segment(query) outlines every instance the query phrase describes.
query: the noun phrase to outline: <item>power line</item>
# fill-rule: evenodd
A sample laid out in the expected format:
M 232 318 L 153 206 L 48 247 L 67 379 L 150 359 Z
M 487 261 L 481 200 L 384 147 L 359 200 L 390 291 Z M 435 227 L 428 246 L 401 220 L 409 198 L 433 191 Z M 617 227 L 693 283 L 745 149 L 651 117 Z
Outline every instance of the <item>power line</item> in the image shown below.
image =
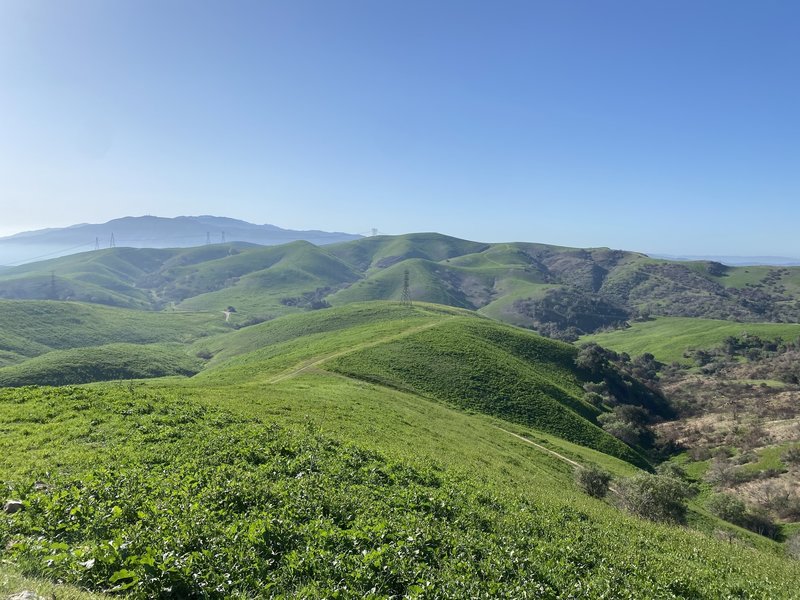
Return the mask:
M 86 248 L 91 247 L 91 244 L 82 244 L 74 247 L 59 250 L 36 256 L 21 260 L 22 261 L 12 261 L 12 264 L 8 264 L 8 266 L 19 266 L 23 264 L 36 261 L 40 259 L 44 259 L 59 256 L 81 248 Z

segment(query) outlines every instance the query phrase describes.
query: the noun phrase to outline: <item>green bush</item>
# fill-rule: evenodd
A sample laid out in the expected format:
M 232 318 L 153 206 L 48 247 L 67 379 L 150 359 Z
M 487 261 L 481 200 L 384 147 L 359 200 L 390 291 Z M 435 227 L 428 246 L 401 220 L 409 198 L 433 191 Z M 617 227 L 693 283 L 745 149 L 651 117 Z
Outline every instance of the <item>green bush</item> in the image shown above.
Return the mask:
M 639 516 L 655 521 L 680 523 L 684 522 L 687 510 L 687 500 L 689 496 L 689 485 L 672 477 L 642 473 L 624 480 L 620 484 L 619 489 L 622 506 L 630 512 Z
M 597 498 L 602 498 L 606 496 L 609 489 L 609 485 L 612 477 L 609 473 L 597 467 L 592 466 L 584 469 L 579 469 L 576 473 L 576 480 L 581 489 L 591 496 Z

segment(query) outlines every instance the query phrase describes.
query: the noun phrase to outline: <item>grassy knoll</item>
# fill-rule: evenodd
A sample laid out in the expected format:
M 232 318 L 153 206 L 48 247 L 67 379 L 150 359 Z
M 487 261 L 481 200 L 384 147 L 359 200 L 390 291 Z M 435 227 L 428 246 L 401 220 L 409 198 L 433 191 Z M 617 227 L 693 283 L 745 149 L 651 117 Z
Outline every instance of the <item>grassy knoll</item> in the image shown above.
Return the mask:
M 217 356 L 202 378 L 232 382 L 256 379 L 265 382 L 289 376 L 294 368 L 327 368 L 349 376 L 408 390 L 462 407 L 518 422 L 644 465 L 642 458 L 592 423 L 600 410 L 582 401 L 584 380 L 573 365 L 576 351 L 573 347 L 477 317 L 473 313 L 429 305 L 404 306 L 390 303 L 365 303 L 288 317 L 199 343 L 200 353 Z M 335 326 L 336 336 L 327 334 Z
M 709 348 L 717 346 L 728 336 L 739 336 L 745 332 L 767 339 L 774 339 L 780 337 L 787 340 L 796 339 L 800 334 L 800 324 L 770 323 L 736 323 L 727 321 L 693 318 L 671 317 L 660 317 L 649 321 L 633 323 L 630 328 L 581 337 L 581 341 L 591 341 L 620 352 L 626 352 L 632 356 L 650 352 L 661 362 L 684 361 L 683 354 L 687 348 Z
M 85 303 L 45 301 L 20 301 L 0 300 L 0 366 L 12 364 L 55 349 L 65 349 L 116 343 L 150 344 L 164 342 L 190 342 L 203 336 L 228 330 L 221 313 L 179 312 L 160 313 L 108 307 Z
M 199 372 L 204 362 L 196 357 L 187 355 L 184 346 L 177 344 L 109 344 L 98 346 L 53 351 L 30 359 L 22 363 L 0 368 L 0 387 L 17 387 L 29 385 L 64 385 L 123 379 L 133 379 L 172 376 L 190 376 Z
M 328 367 L 340 373 L 435 398 L 469 410 L 477 411 L 535 427 L 563 438 L 641 464 L 645 464 L 629 448 L 591 423 L 600 411 L 580 400 L 583 392 L 573 364 L 575 350 L 569 346 L 491 323 L 465 319 L 455 319 L 437 326 L 335 358 Z
M 385 268 L 403 260 L 412 258 L 423 259 L 434 262 L 444 261 L 455 257 L 482 251 L 490 248 L 490 244 L 468 241 L 432 232 L 430 233 L 417 233 L 398 236 L 376 236 L 350 242 L 335 244 L 325 247 L 329 252 L 363 272 Z

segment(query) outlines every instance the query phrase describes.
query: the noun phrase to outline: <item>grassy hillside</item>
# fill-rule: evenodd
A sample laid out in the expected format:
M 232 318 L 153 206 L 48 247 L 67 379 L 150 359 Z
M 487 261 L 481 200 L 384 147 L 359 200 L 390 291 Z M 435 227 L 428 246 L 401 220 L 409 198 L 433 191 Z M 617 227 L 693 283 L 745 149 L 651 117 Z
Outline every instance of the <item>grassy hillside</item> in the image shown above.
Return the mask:
M 55 350 L 28 360 L 20 364 L 0 368 L 0 387 L 17 387 L 29 385 L 49 385 L 56 386 L 122 379 L 132 379 L 162 377 L 175 375 L 190 376 L 198 373 L 204 364 L 200 358 L 187 356 L 184 345 L 174 344 L 111 344 L 65 350 Z
M 462 317 L 448 320 L 436 326 L 336 357 L 326 367 L 345 375 L 401 389 L 447 402 L 465 409 L 481 412 L 533 427 L 579 444 L 641 464 L 647 464 L 623 444 L 591 423 L 600 411 L 581 400 L 583 383 L 574 366 L 575 351 L 571 347 L 490 323 Z
M 225 325 L 223 313 L 178 312 L 160 313 L 114 308 L 84 303 L 43 301 L 16 301 L 0 300 L 0 366 L 10 365 L 50 351 L 117 343 L 148 344 L 163 342 L 178 342 L 187 343 L 204 336 L 229 330 Z
M 576 491 L 571 466 L 562 459 L 498 428 L 509 425 L 478 414 L 470 415 L 411 393 L 368 384 L 316 369 L 267 385 L 256 381 L 216 385 L 213 378 L 123 386 L 116 384 L 0 391 L 0 471 L 4 474 L 6 495 L 22 499 L 25 509 L 13 515 L 0 515 L 0 552 L 7 571 L 55 579 L 95 590 L 117 589 L 138 598 L 195 596 L 394 597 L 602 596 L 610 593 L 619 598 L 708 597 L 791 598 L 800 583 L 800 568 L 777 555 L 777 546 L 748 547 L 751 537 L 733 544 L 699 532 L 641 521 Z M 598 462 L 619 475 L 631 474 L 632 466 L 612 458 L 521 427 L 514 431 L 583 464 Z
M 738 323 L 726 321 L 694 318 L 660 317 L 654 320 L 633 323 L 629 328 L 582 337 L 581 341 L 593 341 L 605 347 L 634 356 L 650 351 L 661 362 L 684 361 L 683 352 L 690 348 L 710 348 L 720 345 L 725 338 L 731 336 L 739 336 L 746 333 L 768 339 L 794 340 L 800 336 L 800 324 L 768 323 Z
M 192 310 L 223 310 L 230 305 L 238 309 L 233 323 L 248 323 L 310 309 L 359 301 L 398 299 L 402 293 L 405 270 L 409 270 L 411 298 L 479 310 L 490 317 L 568 340 L 643 315 L 728 319 L 744 322 L 797 322 L 800 318 L 800 268 L 730 267 L 709 261 L 681 262 L 651 259 L 639 253 L 601 248 L 579 249 L 531 243 L 478 243 L 434 233 L 379 236 L 319 248 L 303 241 L 267 248 L 238 243 L 183 249 L 110 248 L 0 271 L 0 297 L 71 300 L 158 310 L 173 305 Z
M 382 269 L 407 259 L 423 259 L 435 262 L 445 261 L 452 258 L 488 249 L 490 245 L 451 237 L 436 233 L 418 233 L 396 236 L 378 236 L 332 245 L 326 248 L 333 254 L 360 271 L 365 272 L 375 269 Z

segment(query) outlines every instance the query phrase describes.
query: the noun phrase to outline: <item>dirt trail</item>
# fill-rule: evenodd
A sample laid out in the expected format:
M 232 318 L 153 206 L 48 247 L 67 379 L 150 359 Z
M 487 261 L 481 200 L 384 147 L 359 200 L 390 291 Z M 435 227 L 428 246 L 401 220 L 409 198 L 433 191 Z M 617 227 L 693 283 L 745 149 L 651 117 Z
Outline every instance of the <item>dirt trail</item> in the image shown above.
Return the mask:
M 398 333 L 389 335 L 379 339 L 361 343 L 343 350 L 330 354 L 319 357 L 314 357 L 303 362 L 289 370 L 282 373 L 271 379 L 268 383 L 272 384 L 277 383 L 296 376 L 304 372 L 318 367 L 322 364 L 328 361 L 353 352 L 396 340 L 418 332 L 432 328 L 445 322 L 453 317 L 446 319 L 414 327 Z
M 494 427 L 520 440 L 537 448 L 538 449 L 551 455 L 562 461 L 567 463 L 579 470 L 586 469 L 585 466 L 559 453 L 532 441 L 520 435 L 514 433 L 496 425 Z M 609 486 L 609 491 L 616 495 L 620 495 L 619 490 L 613 486 Z
M 532 441 L 522 436 L 495 425 L 494 427 L 506 433 L 543 451 L 577 468 L 583 469 L 585 467 L 576 461 L 572 460 L 561 454 Z

